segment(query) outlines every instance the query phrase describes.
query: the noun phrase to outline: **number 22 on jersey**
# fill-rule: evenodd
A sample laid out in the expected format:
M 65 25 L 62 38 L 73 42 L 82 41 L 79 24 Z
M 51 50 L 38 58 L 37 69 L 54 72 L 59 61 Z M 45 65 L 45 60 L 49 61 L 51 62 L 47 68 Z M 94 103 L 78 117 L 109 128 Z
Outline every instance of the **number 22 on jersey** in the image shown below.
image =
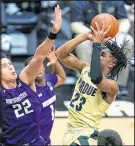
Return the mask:
M 15 110 L 14 111 L 16 118 L 18 118 L 24 116 L 26 114 L 32 113 L 34 111 L 30 109 L 31 105 L 30 101 L 27 99 L 20 104 L 16 104 L 12 105 Z

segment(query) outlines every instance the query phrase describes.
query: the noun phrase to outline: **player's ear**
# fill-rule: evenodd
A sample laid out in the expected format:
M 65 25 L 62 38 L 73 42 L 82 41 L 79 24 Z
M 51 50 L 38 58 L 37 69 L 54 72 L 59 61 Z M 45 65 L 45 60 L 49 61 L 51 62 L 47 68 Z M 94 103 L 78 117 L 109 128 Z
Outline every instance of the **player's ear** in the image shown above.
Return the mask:
M 109 68 L 114 68 L 116 65 L 116 63 L 114 62 L 110 62 L 109 64 Z

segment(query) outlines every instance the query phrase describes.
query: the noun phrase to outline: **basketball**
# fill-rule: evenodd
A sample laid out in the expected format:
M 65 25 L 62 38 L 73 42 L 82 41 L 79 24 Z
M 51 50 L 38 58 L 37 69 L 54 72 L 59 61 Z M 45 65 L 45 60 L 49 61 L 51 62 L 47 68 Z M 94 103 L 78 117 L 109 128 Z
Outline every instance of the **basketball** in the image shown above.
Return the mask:
M 116 18 L 110 14 L 106 13 L 102 13 L 98 15 L 96 15 L 92 20 L 91 25 L 96 31 L 97 29 L 97 28 L 95 24 L 95 22 L 97 22 L 100 29 L 101 31 L 103 24 L 103 20 L 105 25 L 105 30 L 107 30 L 109 26 L 110 25 L 111 25 L 111 29 L 110 30 L 106 35 L 105 37 L 107 38 L 108 37 L 114 38 L 118 32 L 119 28 L 119 26 L 118 22 Z

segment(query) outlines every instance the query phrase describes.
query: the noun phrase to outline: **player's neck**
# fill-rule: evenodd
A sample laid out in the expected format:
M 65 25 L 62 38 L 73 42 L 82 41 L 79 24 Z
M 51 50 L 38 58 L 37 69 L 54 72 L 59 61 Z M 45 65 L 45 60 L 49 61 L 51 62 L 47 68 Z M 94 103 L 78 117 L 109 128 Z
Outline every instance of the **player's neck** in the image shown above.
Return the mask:
M 15 79 L 14 81 L 2 81 L 2 86 L 6 89 L 11 89 L 16 88 L 17 84 Z
M 110 75 L 111 71 L 109 68 L 106 68 L 102 69 L 102 73 L 105 77 L 106 76 Z
M 43 79 L 36 80 L 36 85 L 41 86 L 45 86 L 46 84 L 46 79 L 45 78 L 41 78 Z

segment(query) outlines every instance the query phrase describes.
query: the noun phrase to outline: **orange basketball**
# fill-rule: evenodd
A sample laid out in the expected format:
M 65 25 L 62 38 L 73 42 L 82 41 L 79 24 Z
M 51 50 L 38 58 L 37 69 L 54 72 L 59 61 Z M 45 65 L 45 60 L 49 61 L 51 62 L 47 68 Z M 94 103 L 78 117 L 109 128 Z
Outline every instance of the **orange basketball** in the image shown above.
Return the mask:
M 96 15 L 92 20 L 91 25 L 96 31 L 97 28 L 95 24 L 95 22 L 97 22 L 100 29 L 101 30 L 103 24 L 103 20 L 105 24 L 105 30 L 107 30 L 109 26 L 110 25 L 111 25 L 111 29 L 110 30 L 106 35 L 105 37 L 107 38 L 108 37 L 114 38 L 118 32 L 119 28 L 119 26 L 118 22 L 116 18 L 110 14 L 106 13 L 102 13 L 98 15 Z

